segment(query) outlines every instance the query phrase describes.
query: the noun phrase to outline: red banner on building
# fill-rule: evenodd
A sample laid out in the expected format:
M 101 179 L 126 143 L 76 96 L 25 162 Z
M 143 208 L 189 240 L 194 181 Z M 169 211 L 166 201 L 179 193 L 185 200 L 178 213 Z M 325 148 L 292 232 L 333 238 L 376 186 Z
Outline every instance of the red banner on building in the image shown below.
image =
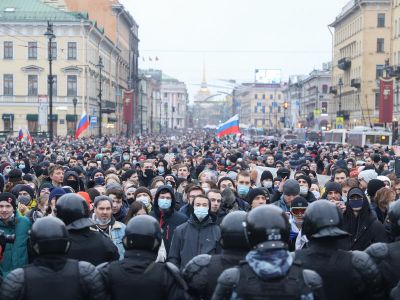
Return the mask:
M 125 123 L 128 124 L 132 123 L 133 121 L 133 113 L 134 91 L 132 90 L 128 91 L 124 90 L 123 93 L 123 118 Z
M 379 122 L 382 123 L 392 123 L 393 119 L 393 89 L 394 79 L 392 78 L 380 78 L 380 101 Z

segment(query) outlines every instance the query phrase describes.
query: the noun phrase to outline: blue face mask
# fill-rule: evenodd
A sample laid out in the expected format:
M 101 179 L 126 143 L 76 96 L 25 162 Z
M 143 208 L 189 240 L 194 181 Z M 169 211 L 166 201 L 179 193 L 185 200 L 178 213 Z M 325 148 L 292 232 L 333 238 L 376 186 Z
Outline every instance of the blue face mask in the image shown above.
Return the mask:
M 23 164 L 19 164 L 18 168 L 22 170 L 23 169 L 25 168 L 25 165 Z
M 279 187 L 280 186 L 274 186 L 273 190 L 276 192 L 277 190 L 278 192 Z
M 105 181 L 104 177 L 98 177 L 94 179 L 95 184 L 98 185 L 104 185 Z
M 358 199 L 360 200 L 349 200 L 349 206 L 354 209 L 361 208 L 363 205 L 364 200 L 362 199 Z
M 161 210 L 167 210 L 171 207 L 171 203 L 172 201 L 170 199 L 160 198 L 158 200 L 158 205 Z
M 247 195 L 249 191 L 250 188 L 244 185 L 238 185 L 237 190 L 238 194 L 243 197 Z
M 160 174 L 164 173 L 165 170 L 164 167 L 158 167 L 158 171 Z
M 348 198 L 347 200 L 347 196 L 343 196 L 341 197 L 343 202 L 347 202 Z
M 194 207 L 194 214 L 197 218 L 200 222 L 201 221 L 206 217 L 207 217 L 208 213 L 208 207 Z

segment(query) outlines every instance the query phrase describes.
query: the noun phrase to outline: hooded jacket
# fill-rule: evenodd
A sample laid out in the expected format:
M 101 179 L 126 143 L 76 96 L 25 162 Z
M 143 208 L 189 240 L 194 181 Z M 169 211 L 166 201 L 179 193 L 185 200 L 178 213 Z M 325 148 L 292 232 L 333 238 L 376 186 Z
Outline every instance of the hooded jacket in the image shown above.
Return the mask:
M 220 227 L 214 222 L 210 215 L 206 217 L 203 221 L 199 221 L 194 214 L 191 214 L 189 220 L 185 223 L 176 228 L 167 260 L 173 263 L 179 268 L 184 268 L 189 261 L 194 257 L 201 254 L 219 254 L 221 249 L 219 242 L 221 235 Z
M 152 211 L 151 210 L 150 215 L 154 217 L 159 221 L 161 230 L 162 230 L 163 239 L 167 253 L 169 252 L 170 247 L 173 235 L 176 228 L 187 221 L 187 217 L 183 214 L 174 210 L 176 200 L 174 192 L 170 186 L 165 185 L 160 187 L 159 187 L 155 195 Z M 166 191 L 170 192 L 172 198 L 171 207 L 165 212 L 160 209 L 158 205 L 158 201 L 160 193 Z
M 368 201 L 364 195 L 364 200 L 363 205 L 357 217 L 354 214 L 352 209 L 349 205 L 349 201 L 347 201 L 346 206 L 346 210 L 344 214 L 343 225 L 343 229 L 351 234 L 349 242 L 349 250 L 358 250 L 363 251 L 369 246 L 374 243 L 381 242 L 387 242 L 387 237 L 384 226 L 377 218 L 375 213 L 371 209 Z

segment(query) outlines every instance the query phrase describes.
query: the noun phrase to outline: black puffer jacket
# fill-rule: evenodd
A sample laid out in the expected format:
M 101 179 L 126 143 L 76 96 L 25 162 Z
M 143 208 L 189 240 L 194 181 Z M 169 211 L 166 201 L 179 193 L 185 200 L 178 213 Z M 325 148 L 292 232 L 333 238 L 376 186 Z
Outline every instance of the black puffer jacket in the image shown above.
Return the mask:
M 349 239 L 349 246 L 348 250 L 356 250 L 363 251 L 373 243 L 382 242 L 387 242 L 387 235 L 385 229 L 383 225 L 377 218 L 375 213 L 371 209 L 368 201 L 364 195 L 364 202 L 362 208 L 357 217 L 355 216 L 353 211 L 348 202 L 346 204 L 346 210 L 344 214 L 344 218 L 343 225 L 344 230 L 350 233 L 351 235 Z
M 182 269 L 193 257 L 202 254 L 218 254 L 221 250 L 219 242 L 221 235 L 220 227 L 215 224 L 212 217 L 208 216 L 201 222 L 192 214 L 188 221 L 176 228 L 168 256 L 168 261 L 174 263 L 177 267 Z

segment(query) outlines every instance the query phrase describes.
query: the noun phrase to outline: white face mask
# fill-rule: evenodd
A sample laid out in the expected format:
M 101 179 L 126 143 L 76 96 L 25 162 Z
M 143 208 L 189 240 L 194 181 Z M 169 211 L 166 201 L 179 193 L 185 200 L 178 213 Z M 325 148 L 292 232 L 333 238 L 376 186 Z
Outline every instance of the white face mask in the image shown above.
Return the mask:
M 312 192 L 317 200 L 319 200 L 321 196 L 320 193 L 321 192 L 316 191 L 312 191 Z
M 307 195 L 308 193 L 309 188 L 308 187 L 300 186 L 300 195 Z
M 271 188 L 272 186 L 272 181 L 266 180 L 265 179 L 262 183 L 263 187 L 267 188 Z
M 142 196 L 137 198 L 136 197 L 136 201 L 139 201 L 142 202 L 147 208 L 149 204 L 149 200 L 148 197 L 144 196 Z

